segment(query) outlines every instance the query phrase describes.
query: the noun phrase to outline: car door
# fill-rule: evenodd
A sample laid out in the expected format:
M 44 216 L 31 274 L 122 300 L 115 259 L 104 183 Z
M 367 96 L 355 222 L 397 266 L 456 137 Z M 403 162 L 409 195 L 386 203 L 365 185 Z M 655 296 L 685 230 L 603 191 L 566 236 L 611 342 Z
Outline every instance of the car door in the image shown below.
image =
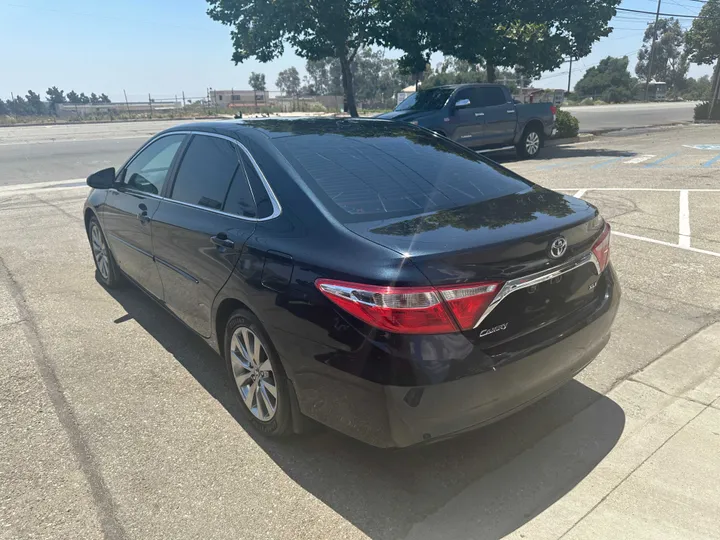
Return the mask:
M 450 118 L 450 123 L 453 134 L 452 139 L 457 142 L 466 146 L 476 146 L 482 143 L 484 121 L 484 116 L 475 87 L 469 87 L 458 90 L 452 99 L 453 103 L 452 114 Z M 466 105 L 459 107 L 457 103 L 462 103 L 466 101 L 470 101 Z
M 244 148 L 235 140 L 221 135 L 196 133 L 192 136 L 180 160 L 172 185 L 153 218 L 153 249 L 163 284 L 165 305 L 199 334 L 207 337 L 211 336 L 211 309 L 216 295 L 227 281 L 241 254 L 246 241 L 255 229 L 257 218 L 256 204 L 248 181 L 248 168 L 254 166 L 244 154 Z
M 114 186 L 109 190 L 102 216 L 104 231 L 112 253 L 123 272 L 159 299 L 163 298 L 163 287 L 153 257 L 152 234 L 152 219 L 161 201 L 161 194 L 182 145 L 186 138 L 185 134 L 171 134 L 161 136 L 143 147 L 119 172 Z
M 494 145 L 511 144 L 514 139 L 515 132 L 517 125 L 517 116 L 514 104 L 503 88 L 496 86 L 489 86 L 477 88 L 478 100 L 482 106 L 481 110 L 484 115 L 483 144 Z

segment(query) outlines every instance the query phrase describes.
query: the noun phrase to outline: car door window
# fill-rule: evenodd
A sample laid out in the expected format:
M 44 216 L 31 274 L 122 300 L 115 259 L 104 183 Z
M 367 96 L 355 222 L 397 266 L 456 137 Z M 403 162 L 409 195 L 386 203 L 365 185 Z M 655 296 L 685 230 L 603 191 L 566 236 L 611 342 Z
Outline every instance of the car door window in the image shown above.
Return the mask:
M 146 193 L 157 195 L 161 193 L 176 154 L 186 135 L 179 134 L 161 137 L 144 148 L 129 164 L 124 171 L 121 183 L 126 187 Z
M 477 96 L 476 96 L 479 106 L 485 107 L 502 105 L 506 103 L 507 101 L 505 94 L 501 88 L 497 87 L 479 87 L 475 89 Z
M 171 197 L 174 200 L 217 210 L 222 210 L 232 182 L 241 167 L 235 145 L 229 141 L 218 137 L 203 135 L 195 135 L 189 144 L 181 163 L 173 187 Z
M 257 217 L 260 219 L 267 218 L 273 214 L 274 208 L 269 194 L 256 168 L 247 156 L 243 154 L 242 159 L 243 166 L 253 193 L 257 211 Z
M 244 162 L 237 170 L 233 178 L 223 209 L 226 212 L 249 218 L 255 218 L 257 215 L 255 201 L 249 183 Z

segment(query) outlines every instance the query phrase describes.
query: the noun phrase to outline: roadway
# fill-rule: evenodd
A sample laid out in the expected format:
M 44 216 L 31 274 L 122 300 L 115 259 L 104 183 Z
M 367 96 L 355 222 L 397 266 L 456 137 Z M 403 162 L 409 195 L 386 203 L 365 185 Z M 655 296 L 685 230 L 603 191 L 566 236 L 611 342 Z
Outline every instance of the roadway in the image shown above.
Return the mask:
M 671 103 L 640 103 L 569 107 L 565 108 L 579 119 L 581 132 L 586 133 L 601 131 L 617 130 L 689 122 L 693 121 L 693 110 L 697 102 L 673 102 Z
M 159 131 L 186 121 L 145 121 L 128 123 L 78 124 L 52 126 L 7 127 L 0 128 L 0 185 L 82 178 L 101 168 L 120 165 L 148 138 Z M 585 106 L 567 108 L 579 119 L 582 132 L 601 131 L 652 126 L 692 121 L 693 102 L 676 103 Z

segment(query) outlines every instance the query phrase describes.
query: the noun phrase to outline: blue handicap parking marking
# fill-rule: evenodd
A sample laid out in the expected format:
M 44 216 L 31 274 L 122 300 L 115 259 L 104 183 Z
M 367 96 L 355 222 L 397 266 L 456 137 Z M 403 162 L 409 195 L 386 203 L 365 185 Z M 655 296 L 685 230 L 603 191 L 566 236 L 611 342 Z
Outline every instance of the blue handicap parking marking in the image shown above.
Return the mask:
M 683 145 L 684 147 L 691 148 L 699 150 L 713 150 L 720 151 L 720 144 L 698 144 L 694 145 Z
M 660 164 L 679 155 L 680 152 L 676 152 L 669 154 L 649 163 L 645 164 L 644 167 L 649 168 L 657 167 Z

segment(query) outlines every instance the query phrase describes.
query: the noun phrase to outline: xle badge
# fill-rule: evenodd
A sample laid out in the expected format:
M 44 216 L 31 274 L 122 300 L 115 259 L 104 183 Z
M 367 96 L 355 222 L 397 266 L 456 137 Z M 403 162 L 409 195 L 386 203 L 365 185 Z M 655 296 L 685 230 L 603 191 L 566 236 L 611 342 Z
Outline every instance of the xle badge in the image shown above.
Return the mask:
M 507 328 L 509 323 L 506 323 L 487 329 L 481 331 L 479 335 L 481 338 L 494 333 L 508 329 Z

